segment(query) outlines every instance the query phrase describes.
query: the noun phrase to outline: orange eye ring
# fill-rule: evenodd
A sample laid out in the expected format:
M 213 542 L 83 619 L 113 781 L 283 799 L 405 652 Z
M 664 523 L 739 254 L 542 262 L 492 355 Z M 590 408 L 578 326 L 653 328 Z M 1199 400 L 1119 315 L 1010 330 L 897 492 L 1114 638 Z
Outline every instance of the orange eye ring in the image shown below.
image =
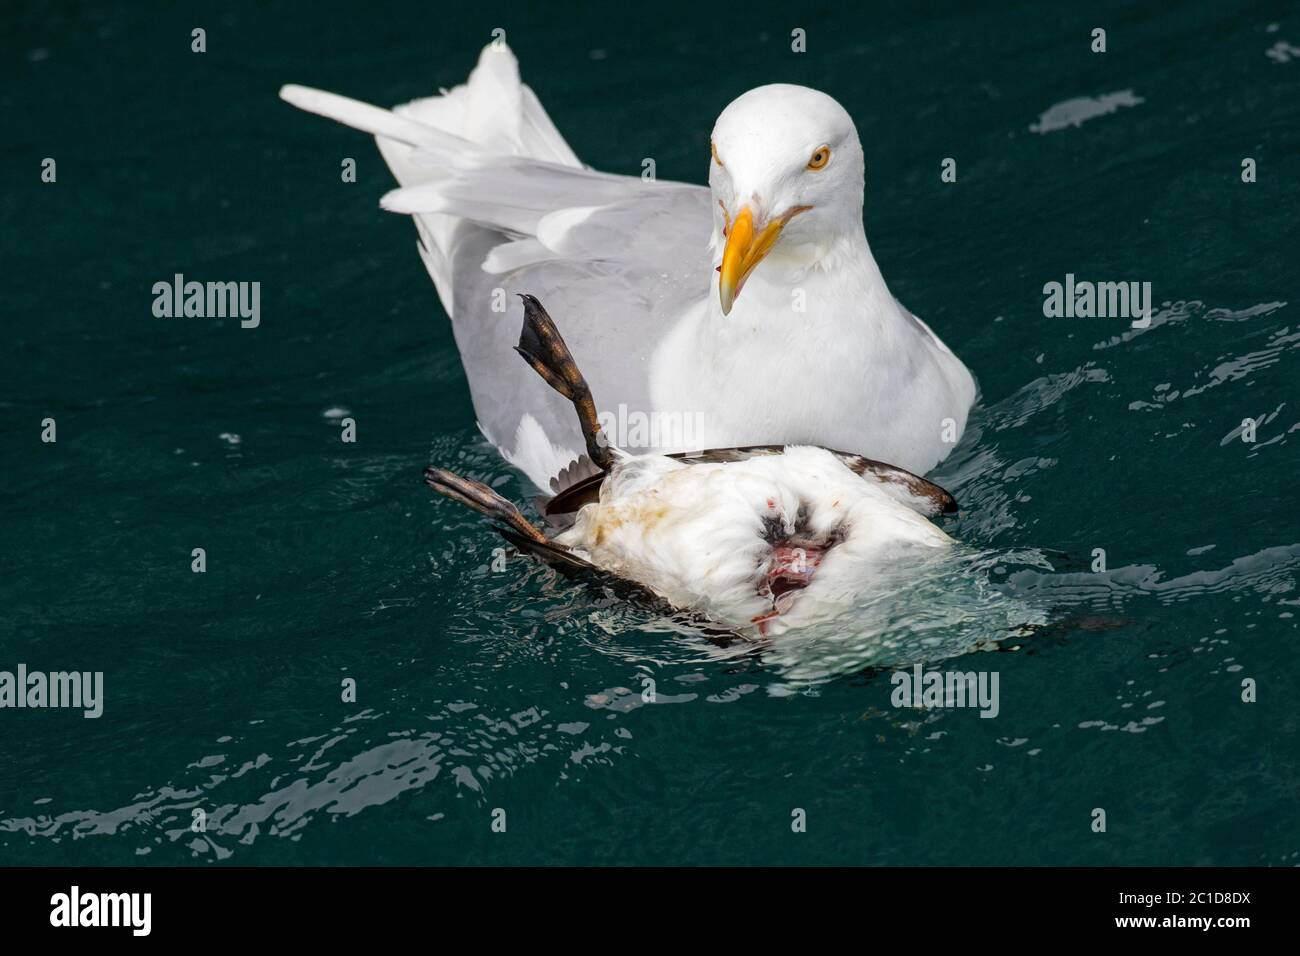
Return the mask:
M 831 156 L 831 150 L 829 145 L 821 145 L 812 155 L 807 165 L 808 170 L 817 171 L 822 169 L 829 163 Z
M 711 140 L 710 143 L 710 148 L 712 157 L 719 167 L 725 168 L 717 152 L 715 143 Z

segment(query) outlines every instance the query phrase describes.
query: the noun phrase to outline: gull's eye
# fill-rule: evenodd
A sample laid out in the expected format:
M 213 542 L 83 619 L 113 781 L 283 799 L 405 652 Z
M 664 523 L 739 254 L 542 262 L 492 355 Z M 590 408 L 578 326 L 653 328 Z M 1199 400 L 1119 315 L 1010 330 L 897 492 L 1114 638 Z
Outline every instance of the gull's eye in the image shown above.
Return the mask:
M 710 144 L 711 154 L 713 159 L 719 167 L 725 168 L 723 163 L 719 157 L 715 144 L 711 139 Z
M 831 155 L 831 148 L 827 145 L 823 145 L 816 150 L 812 155 L 807 165 L 807 169 L 815 171 L 823 169 L 829 162 Z

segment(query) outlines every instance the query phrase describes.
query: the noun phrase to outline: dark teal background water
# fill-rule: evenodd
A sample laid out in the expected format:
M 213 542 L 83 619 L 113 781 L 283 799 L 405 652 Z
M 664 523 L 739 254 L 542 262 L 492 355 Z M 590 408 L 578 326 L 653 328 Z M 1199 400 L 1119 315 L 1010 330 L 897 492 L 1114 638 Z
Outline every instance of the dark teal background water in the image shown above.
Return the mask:
M 0 668 L 103 670 L 107 701 L 99 721 L 65 711 L 0 711 L 0 863 L 432 863 L 1295 864 L 1300 861 L 1297 456 L 1300 49 L 1296 6 L 1248 3 L 894 6 L 855 12 L 855 5 L 600 4 L 579 15 L 546 5 L 332 3 L 7 4 L 0 20 L 2 292 Z M 1065 552 L 1053 569 L 1014 568 L 1003 586 L 1052 607 L 1052 628 L 950 666 L 1000 671 L 1001 715 L 892 709 L 888 674 L 849 675 L 782 697 L 780 668 L 759 656 L 715 660 L 705 643 L 514 560 L 503 574 L 487 568 L 498 539 L 471 515 L 424 490 L 419 468 L 438 460 L 522 497 L 526 489 L 479 438 L 447 321 L 415 251 L 412 224 L 376 208 L 391 180 L 370 140 L 278 102 L 281 83 L 301 82 L 389 105 L 461 82 L 495 26 L 504 27 L 528 81 L 578 154 L 597 168 L 636 173 L 649 155 L 663 178 L 704 181 L 712 119 L 740 91 L 768 81 L 798 81 L 830 91 L 855 115 L 867 151 L 867 234 L 895 294 L 946 339 L 978 375 L 983 395 L 965 440 L 936 474 L 964 504 L 950 531 L 980 550 Z M 1121 319 L 1044 319 L 1041 286 L 1066 276 L 1154 283 L 1154 328 L 1135 335 Z M 153 317 L 151 285 L 179 271 L 189 278 L 262 282 L 262 324 Z M 1030 130 L 1054 103 L 1129 90 L 1143 102 L 1051 133 Z M 360 441 L 342 445 L 332 407 L 355 416 Z M 1246 416 L 1262 419 L 1254 446 L 1234 437 Z M 654 706 L 629 693 L 649 675 L 659 686 Z M 1109 53 L 1089 52 L 1092 27 L 1107 27 Z M 208 29 L 208 53 L 189 53 L 192 27 Z M 940 183 L 939 161 L 957 158 L 959 182 Z M 789 52 L 791 28 L 808 30 L 808 53 Z M 208 573 L 190 573 L 191 548 L 207 549 Z M 339 701 L 343 676 L 358 681 L 358 704 Z M 57 158 L 57 184 L 39 182 L 43 157 Z M 57 418 L 57 444 L 39 442 L 43 417 Z M 359 182 L 339 182 L 345 156 L 358 159 Z M 194 807 L 209 814 L 206 835 L 189 832 Z M 1245 156 L 1258 160 L 1258 183 L 1239 180 Z M 1092 549 L 1106 549 L 1109 571 L 1089 572 Z M 808 811 L 807 833 L 790 832 L 793 807 Z M 1107 833 L 1090 831 L 1092 808 L 1107 809 Z M 1240 701 L 1244 677 L 1258 681 L 1258 703 Z M 496 807 L 508 811 L 508 833 L 489 831 Z

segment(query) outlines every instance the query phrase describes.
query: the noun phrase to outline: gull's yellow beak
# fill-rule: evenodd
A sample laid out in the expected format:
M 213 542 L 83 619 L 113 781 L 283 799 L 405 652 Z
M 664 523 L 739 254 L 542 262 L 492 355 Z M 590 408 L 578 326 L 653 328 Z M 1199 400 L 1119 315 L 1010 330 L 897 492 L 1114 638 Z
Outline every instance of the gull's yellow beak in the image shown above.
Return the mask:
M 779 237 L 783 228 L 793 215 L 810 207 L 796 207 L 785 215 L 774 219 L 756 234 L 752 209 L 746 204 L 729 227 L 720 273 L 719 293 L 723 315 L 729 314 L 736 298 L 740 293 L 747 278 L 760 261 L 769 253 Z

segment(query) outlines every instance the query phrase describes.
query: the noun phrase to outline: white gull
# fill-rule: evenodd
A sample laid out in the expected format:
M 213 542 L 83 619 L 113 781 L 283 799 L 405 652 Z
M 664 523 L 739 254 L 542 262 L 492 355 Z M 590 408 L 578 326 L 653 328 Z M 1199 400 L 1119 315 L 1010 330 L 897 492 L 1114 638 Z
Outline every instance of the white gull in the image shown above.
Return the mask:
M 384 208 L 414 216 L 420 253 L 452 323 L 481 430 L 503 455 L 542 488 L 583 448 L 570 407 L 509 355 L 517 328 L 506 310 L 507 293 L 527 290 L 566 317 L 566 337 L 591 370 L 591 385 L 608 404 L 648 415 L 695 416 L 694 447 L 805 443 L 857 452 L 922 475 L 946 456 L 961 435 L 977 389 L 969 371 L 940 339 L 891 295 L 868 246 L 862 220 L 865 157 L 852 118 L 832 97 L 791 84 L 762 86 L 742 95 L 724 110 L 712 131 L 709 188 L 603 173 L 582 166 L 520 75 L 508 47 L 487 47 L 465 85 L 388 110 L 302 86 L 284 86 L 281 97 L 298 107 L 373 134 L 400 187 L 382 198 Z M 637 449 L 646 452 L 686 451 L 670 442 Z

